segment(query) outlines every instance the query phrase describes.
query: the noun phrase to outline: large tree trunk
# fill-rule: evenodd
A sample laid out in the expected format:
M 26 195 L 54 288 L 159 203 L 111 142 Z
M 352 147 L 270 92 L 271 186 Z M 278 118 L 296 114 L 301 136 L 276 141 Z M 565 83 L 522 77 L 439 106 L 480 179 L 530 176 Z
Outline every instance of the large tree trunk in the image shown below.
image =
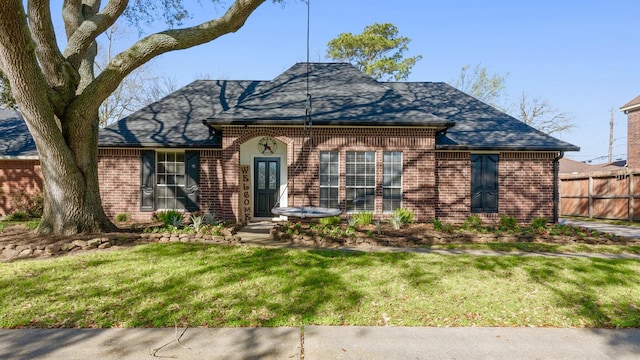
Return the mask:
M 63 1 L 63 18 L 67 35 L 66 51 L 61 52 L 57 43 L 48 0 L 3 0 L 0 10 L 0 67 L 8 78 L 16 101 L 37 147 L 44 178 L 44 213 L 38 231 L 43 234 L 67 234 L 112 231 L 115 227 L 106 216 L 101 205 L 97 171 L 98 107 L 118 86 L 127 75 L 153 58 L 167 52 L 197 46 L 239 29 L 250 15 L 264 0 L 236 0 L 223 16 L 189 28 L 168 30 L 145 37 L 111 60 L 107 68 L 94 78 L 93 67 L 96 51 L 95 39 L 116 21 L 130 2 L 124 0 L 112 0 L 99 12 L 100 0 Z M 29 13 L 28 20 L 24 8 L 25 2 Z

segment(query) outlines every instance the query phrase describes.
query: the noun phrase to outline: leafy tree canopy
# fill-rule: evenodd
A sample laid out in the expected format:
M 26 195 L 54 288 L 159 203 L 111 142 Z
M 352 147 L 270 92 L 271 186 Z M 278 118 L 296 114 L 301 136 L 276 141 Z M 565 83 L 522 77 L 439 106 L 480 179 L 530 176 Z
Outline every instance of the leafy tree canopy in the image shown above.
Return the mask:
M 330 40 L 327 46 L 327 57 L 333 60 L 352 63 L 362 71 L 376 79 L 391 80 L 400 80 L 407 79 L 413 67 L 422 57 L 421 55 L 405 58 L 404 53 L 408 50 L 409 38 L 399 36 L 397 27 L 390 23 L 375 23 L 366 27 L 361 34 L 343 33 L 339 34 L 337 38 Z

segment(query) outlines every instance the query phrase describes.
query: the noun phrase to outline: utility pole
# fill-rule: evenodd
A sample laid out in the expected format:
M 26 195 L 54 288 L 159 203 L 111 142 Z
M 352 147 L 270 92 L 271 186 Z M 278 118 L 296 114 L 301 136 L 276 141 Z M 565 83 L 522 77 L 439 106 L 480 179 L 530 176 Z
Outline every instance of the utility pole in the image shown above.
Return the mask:
M 612 163 L 613 159 L 613 152 L 614 132 L 614 111 L 612 106 L 610 109 L 610 131 L 609 142 L 608 159 L 608 163 Z

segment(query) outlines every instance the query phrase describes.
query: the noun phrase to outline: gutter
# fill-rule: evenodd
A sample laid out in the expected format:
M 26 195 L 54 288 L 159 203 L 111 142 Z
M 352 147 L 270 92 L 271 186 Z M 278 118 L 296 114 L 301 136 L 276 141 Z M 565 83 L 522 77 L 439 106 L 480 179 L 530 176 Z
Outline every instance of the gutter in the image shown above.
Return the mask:
M 564 151 L 560 151 L 558 155 L 553 162 L 553 219 L 553 223 L 557 224 L 559 220 L 560 194 L 559 193 L 559 161 L 564 155 Z

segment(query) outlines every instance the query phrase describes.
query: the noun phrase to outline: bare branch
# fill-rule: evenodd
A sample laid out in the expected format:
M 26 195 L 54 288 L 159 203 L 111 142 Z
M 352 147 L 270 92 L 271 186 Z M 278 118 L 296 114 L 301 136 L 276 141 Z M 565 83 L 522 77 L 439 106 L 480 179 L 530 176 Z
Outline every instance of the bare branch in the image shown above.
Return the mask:
M 523 92 L 520 99 L 519 108 L 519 119 L 526 124 L 535 128 L 547 134 L 555 134 L 571 130 L 577 126 L 573 121 L 573 115 L 567 112 L 561 112 L 549 104 L 547 100 L 543 99 L 535 98 L 528 100 L 527 95 Z

